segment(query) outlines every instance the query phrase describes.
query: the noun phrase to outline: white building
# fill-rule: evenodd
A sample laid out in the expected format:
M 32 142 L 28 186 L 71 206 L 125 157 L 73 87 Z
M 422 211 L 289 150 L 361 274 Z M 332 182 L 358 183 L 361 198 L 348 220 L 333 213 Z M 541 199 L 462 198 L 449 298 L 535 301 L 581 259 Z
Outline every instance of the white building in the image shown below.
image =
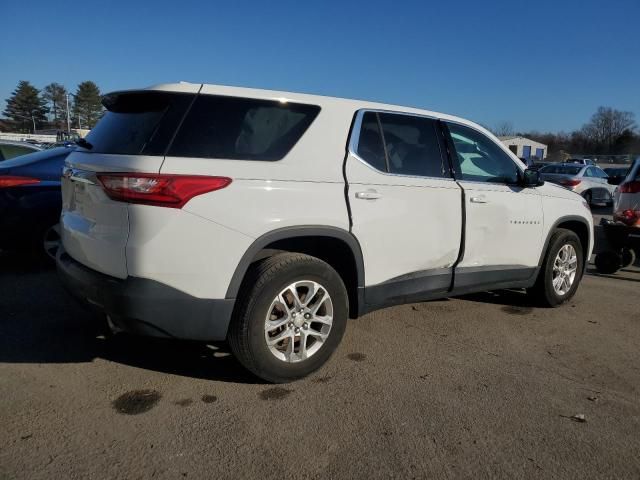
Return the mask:
M 528 159 L 535 156 L 539 161 L 547 157 L 547 145 L 532 140 L 525 137 L 515 136 L 501 136 L 499 138 L 501 142 L 520 158 Z

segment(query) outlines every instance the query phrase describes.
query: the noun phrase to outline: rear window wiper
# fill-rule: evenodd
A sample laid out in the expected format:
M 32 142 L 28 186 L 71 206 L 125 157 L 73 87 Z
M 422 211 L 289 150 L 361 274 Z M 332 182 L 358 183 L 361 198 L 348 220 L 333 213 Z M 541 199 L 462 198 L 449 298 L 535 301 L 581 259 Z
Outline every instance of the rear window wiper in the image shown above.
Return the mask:
M 93 148 L 93 145 L 85 139 L 84 138 L 80 138 L 74 142 L 80 147 L 90 150 Z

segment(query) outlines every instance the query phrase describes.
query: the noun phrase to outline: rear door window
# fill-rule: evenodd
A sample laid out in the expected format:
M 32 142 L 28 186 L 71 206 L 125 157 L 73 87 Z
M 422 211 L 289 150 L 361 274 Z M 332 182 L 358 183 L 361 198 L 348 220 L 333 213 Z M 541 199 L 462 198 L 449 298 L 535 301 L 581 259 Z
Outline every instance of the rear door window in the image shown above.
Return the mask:
M 419 116 L 385 113 L 379 113 L 388 158 L 389 170 L 392 173 L 415 176 L 440 177 L 448 176 L 445 169 L 437 137 L 437 125 L 435 120 Z
M 274 161 L 282 159 L 295 145 L 319 113 L 321 107 L 305 104 L 285 103 L 276 101 L 207 95 L 200 95 L 195 101 L 178 132 L 168 152 L 169 156 Z
M 125 154 L 164 155 L 169 143 L 188 107 L 194 99 L 194 94 L 149 91 L 140 92 L 123 93 L 105 96 L 103 103 L 107 110 L 103 117 L 85 139 L 92 145 L 91 152 L 113 154 Z
M 449 169 L 445 165 L 438 140 L 438 126 L 436 120 L 420 116 L 381 112 L 365 112 L 362 119 L 356 154 L 363 160 L 373 167 L 383 172 L 403 175 L 442 178 L 450 178 Z

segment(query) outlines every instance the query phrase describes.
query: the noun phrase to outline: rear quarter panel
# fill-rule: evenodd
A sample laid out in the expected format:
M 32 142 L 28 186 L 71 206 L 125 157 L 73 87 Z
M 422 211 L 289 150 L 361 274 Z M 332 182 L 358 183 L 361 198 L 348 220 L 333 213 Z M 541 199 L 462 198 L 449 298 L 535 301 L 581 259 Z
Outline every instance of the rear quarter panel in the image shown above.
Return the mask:
M 319 225 L 349 229 L 349 220 L 345 197 L 343 169 L 347 140 L 354 111 L 338 102 L 327 101 L 310 127 L 287 155 L 281 160 L 274 162 L 200 158 L 166 157 L 160 173 L 223 176 L 232 177 L 232 183 L 224 189 L 196 197 L 183 207 L 184 210 L 251 237 L 256 238 L 275 229 L 292 226 Z

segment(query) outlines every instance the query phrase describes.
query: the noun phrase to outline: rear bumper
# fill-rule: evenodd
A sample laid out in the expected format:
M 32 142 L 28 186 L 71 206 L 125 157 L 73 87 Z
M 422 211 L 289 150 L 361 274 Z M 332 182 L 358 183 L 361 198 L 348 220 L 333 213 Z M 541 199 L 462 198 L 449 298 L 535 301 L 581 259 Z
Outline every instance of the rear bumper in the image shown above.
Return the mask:
M 56 260 L 58 274 L 65 288 L 74 296 L 84 303 L 107 314 L 116 326 L 127 332 L 148 336 L 209 341 L 225 340 L 235 301 L 234 299 L 203 299 L 194 297 L 174 288 L 153 280 L 134 277 L 129 277 L 123 280 L 108 276 L 90 269 L 75 260 L 60 247 Z

